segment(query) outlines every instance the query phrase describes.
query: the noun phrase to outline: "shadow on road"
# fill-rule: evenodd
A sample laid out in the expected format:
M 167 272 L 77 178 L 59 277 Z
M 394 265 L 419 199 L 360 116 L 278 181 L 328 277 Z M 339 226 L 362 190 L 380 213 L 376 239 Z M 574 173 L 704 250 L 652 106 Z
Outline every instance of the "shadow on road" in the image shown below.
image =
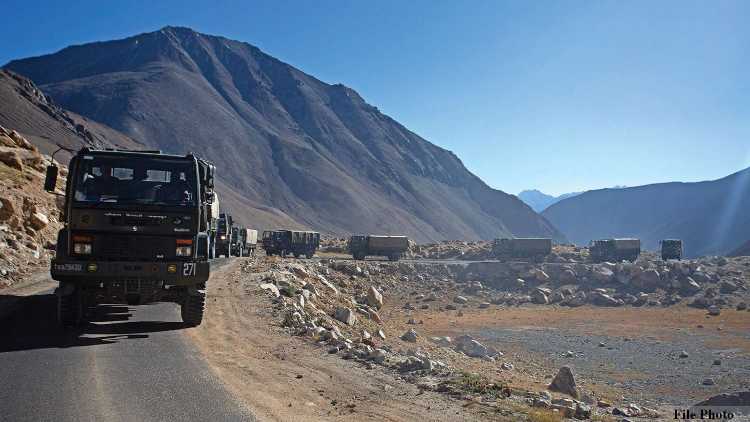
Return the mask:
M 184 324 L 179 322 L 131 321 L 132 314 L 126 305 L 100 305 L 93 309 L 87 323 L 83 326 L 65 329 L 58 327 L 56 320 L 56 297 L 52 294 L 19 297 L 19 296 L 0 295 L 0 306 L 10 306 L 14 309 L 11 314 L 0 320 L 0 353 L 25 350 L 90 346 L 115 343 L 124 340 L 148 338 L 150 333 L 177 330 L 185 328 Z

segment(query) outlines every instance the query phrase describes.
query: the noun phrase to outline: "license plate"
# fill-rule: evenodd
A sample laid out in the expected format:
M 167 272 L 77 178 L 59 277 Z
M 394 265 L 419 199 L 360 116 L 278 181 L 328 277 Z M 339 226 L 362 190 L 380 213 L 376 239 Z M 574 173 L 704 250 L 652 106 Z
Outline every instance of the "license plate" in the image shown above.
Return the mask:
M 55 264 L 55 271 L 75 272 L 79 272 L 83 271 L 83 265 L 81 264 L 77 264 L 68 263 L 64 264 Z
M 196 263 L 192 262 L 187 262 L 183 264 L 183 276 L 195 276 L 196 272 Z

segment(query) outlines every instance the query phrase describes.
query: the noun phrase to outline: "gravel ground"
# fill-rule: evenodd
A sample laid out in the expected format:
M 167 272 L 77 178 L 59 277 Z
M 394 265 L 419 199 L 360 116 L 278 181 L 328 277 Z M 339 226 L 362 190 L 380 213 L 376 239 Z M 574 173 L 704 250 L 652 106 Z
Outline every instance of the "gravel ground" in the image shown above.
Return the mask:
M 699 329 L 678 332 L 668 341 L 648 337 L 640 338 L 630 338 L 613 335 L 585 335 L 571 330 L 550 328 L 494 328 L 476 333 L 507 350 L 527 354 L 539 359 L 543 366 L 554 368 L 566 365 L 573 365 L 578 377 L 578 382 L 586 388 L 595 385 L 611 387 L 624 392 L 626 401 L 632 401 L 653 406 L 672 406 L 689 405 L 718 393 L 746 390 L 750 387 L 750 356 L 738 349 L 724 349 L 710 346 L 711 343 L 719 343 L 719 332 Z M 717 383 L 713 386 L 704 386 L 703 381 L 710 377 Z M 573 351 L 573 357 L 566 357 L 566 351 Z M 750 340 L 750 332 L 741 334 Z M 688 357 L 680 357 L 682 351 L 687 352 Z M 722 362 L 719 366 L 713 363 L 718 359 Z

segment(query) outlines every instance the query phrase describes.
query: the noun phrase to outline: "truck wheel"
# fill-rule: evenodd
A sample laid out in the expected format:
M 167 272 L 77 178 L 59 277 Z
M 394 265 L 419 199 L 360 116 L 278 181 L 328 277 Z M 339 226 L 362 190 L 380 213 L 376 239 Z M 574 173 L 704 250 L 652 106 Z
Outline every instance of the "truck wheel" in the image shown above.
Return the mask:
M 314 253 L 308 253 L 305 255 L 307 259 L 312 259 L 314 255 Z
M 200 291 L 193 293 L 187 294 L 181 306 L 181 317 L 184 323 L 188 326 L 194 327 L 201 324 L 204 312 L 205 302 L 205 293 Z
M 79 325 L 83 322 L 86 310 L 85 297 L 81 289 L 77 288 L 72 289 L 69 287 L 61 286 L 60 290 L 57 295 L 58 302 L 57 305 L 57 319 L 59 324 L 64 327 L 69 326 L 75 326 Z
M 294 257 L 298 259 L 298 258 L 302 255 L 296 252 L 292 255 L 294 255 Z

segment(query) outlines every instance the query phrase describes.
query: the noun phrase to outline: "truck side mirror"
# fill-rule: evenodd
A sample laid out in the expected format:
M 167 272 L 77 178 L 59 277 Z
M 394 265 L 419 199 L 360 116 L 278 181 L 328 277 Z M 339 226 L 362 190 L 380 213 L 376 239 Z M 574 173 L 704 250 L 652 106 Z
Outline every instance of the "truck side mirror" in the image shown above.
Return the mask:
M 46 170 L 46 174 L 44 186 L 45 191 L 50 192 L 54 192 L 56 188 L 58 174 L 59 168 L 55 165 L 49 165 Z

